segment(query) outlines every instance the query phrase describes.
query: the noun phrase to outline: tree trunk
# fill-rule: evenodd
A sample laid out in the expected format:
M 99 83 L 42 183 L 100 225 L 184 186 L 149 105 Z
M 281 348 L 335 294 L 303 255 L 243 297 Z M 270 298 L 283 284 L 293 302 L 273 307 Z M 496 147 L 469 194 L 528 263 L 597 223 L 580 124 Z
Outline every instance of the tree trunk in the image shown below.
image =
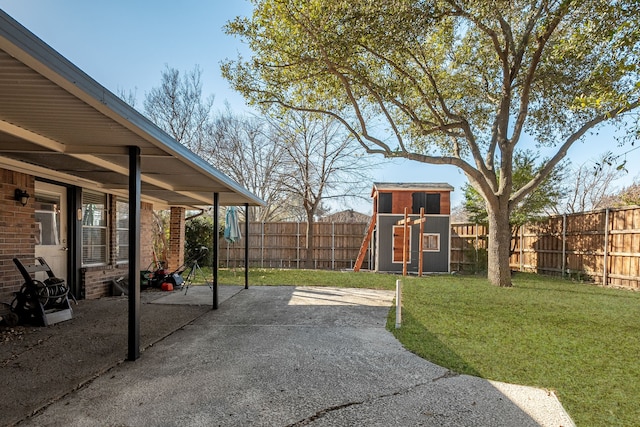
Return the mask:
M 507 208 L 498 208 L 494 210 L 490 208 L 488 211 L 488 219 L 489 223 L 488 230 L 488 279 L 492 284 L 503 287 L 508 287 L 512 286 L 511 279 L 511 274 L 509 262 L 511 242 L 511 229 L 509 223 L 509 213 Z

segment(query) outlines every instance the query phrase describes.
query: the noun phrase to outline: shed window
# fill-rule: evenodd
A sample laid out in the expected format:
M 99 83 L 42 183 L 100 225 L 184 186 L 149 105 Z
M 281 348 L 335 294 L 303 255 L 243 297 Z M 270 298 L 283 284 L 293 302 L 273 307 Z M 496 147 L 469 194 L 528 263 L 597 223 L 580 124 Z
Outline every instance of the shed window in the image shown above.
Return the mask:
M 82 264 L 87 265 L 106 264 L 108 253 L 108 222 L 107 195 L 88 191 L 83 191 L 82 198 Z
M 378 200 L 378 213 L 392 213 L 392 193 L 379 193 Z
M 423 252 L 440 252 L 440 233 L 424 233 L 422 237 L 423 241 L 423 249 L 422 247 Z
M 440 214 L 440 193 L 412 193 L 412 203 L 413 201 L 412 212 L 414 214 L 419 214 L 421 208 L 425 208 L 424 209 L 425 214 Z

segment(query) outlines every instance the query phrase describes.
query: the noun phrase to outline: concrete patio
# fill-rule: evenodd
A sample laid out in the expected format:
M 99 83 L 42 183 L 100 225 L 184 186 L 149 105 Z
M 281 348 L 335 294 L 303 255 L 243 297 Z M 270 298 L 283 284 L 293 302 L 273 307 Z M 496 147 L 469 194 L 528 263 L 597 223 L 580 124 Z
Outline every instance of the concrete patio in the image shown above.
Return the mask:
M 385 329 L 386 317 L 394 296 L 390 291 L 301 287 L 220 287 L 220 309 L 211 311 L 212 292 L 207 286 L 199 286 L 184 290 L 146 296 L 142 312 L 143 353 L 139 361 L 123 363 L 127 338 L 122 335 L 118 361 L 110 356 L 56 393 L 29 406 L 14 401 L 22 410 L 12 410 L 10 388 L 3 390 L 2 424 L 83 426 L 88 425 L 258 425 L 263 426 L 336 425 L 511 426 L 569 426 L 574 425 L 552 392 L 531 388 L 492 382 L 474 377 L 454 374 L 409 352 Z M 94 347 L 108 348 L 107 337 L 89 337 L 82 326 L 99 311 L 83 312 L 80 307 L 103 302 L 82 301 L 73 320 L 48 328 L 37 328 L 37 333 L 50 332 L 53 336 L 29 350 L 12 356 L 3 353 L 3 384 L 19 381 L 21 386 L 31 381 L 51 384 L 86 362 L 81 354 L 56 353 L 53 358 L 47 343 L 63 345 L 55 336 L 68 333 L 71 339 L 84 340 L 85 355 Z M 56 375 L 40 371 L 32 379 L 33 369 L 25 366 L 35 359 L 34 365 L 52 363 L 59 358 L 68 359 L 68 366 Z M 111 297 L 109 303 L 119 306 L 123 299 Z M 30 392 L 36 393 L 45 388 L 34 385 Z M 77 329 L 73 334 L 62 329 Z

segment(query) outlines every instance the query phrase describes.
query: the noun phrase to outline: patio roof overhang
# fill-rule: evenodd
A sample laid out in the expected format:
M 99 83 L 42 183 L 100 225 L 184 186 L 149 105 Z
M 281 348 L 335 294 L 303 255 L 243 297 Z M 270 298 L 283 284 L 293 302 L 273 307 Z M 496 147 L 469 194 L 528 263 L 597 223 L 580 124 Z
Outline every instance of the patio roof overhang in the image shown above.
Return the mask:
M 0 166 L 76 185 L 101 189 L 106 192 L 127 194 L 129 171 L 129 147 L 138 147 L 140 151 L 141 195 L 144 200 L 152 201 L 159 207 L 179 206 L 190 207 L 203 207 L 212 205 L 212 194 L 219 194 L 219 205 L 265 205 L 262 200 L 187 149 L 118 97 L 106 89 L 0 9 Z

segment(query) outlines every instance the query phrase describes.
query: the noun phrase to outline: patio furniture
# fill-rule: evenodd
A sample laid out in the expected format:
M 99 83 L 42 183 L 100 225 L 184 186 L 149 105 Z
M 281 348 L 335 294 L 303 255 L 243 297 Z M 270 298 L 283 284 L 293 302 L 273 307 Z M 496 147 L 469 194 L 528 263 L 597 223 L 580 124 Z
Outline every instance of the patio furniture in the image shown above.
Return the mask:
M 56 277 L 47 263 L 42 257 L 38 257 L 35 264 L 27 264 L 16 258 L 12 258 L 25 281 L 19 292 L 15 292 L 15 297 L 11 305 L 13 312 L 17 314 L 21 323 L 29 323 L 47 326 L 73 318 L 73 311 L 69 302 L 69 290 L 64 279 Z M 47 273 L 47 278 L 42 281 L 35 279 L 30 275 L 41 271 Z

